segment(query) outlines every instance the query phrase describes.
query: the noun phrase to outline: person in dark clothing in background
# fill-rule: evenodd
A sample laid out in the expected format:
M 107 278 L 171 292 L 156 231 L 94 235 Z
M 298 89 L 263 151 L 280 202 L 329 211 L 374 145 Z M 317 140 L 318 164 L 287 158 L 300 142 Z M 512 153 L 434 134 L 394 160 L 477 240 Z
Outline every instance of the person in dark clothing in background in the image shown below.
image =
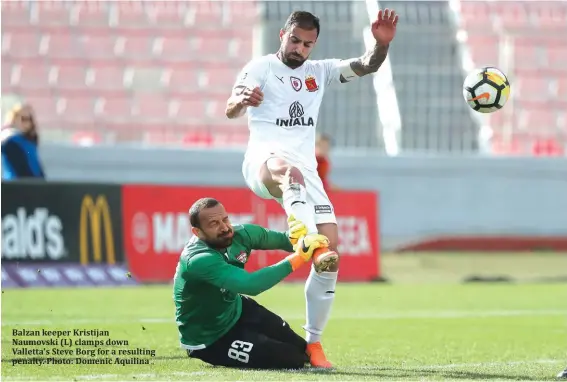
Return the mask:
M 39 157 L 38 148 L 39 137 L 37 130 L 37 125 L 31 105 L 24 104 L 15 106 L 8 114 L 6 124 L 0 133 L 1 137 L 2 167 L 2 181 L 24 178 L 45 178 L 45 174 Z
M 331 168 L 330 157 L 330 152 L 332 143 L 330 135 L 325 134 L 318 134 L 316 141 L 316 151 L 317 169 L 319 176 L 322 180 L 323 186 L 326 191 L 337 190 L 338 188 L 330 182 L 330 172 Z

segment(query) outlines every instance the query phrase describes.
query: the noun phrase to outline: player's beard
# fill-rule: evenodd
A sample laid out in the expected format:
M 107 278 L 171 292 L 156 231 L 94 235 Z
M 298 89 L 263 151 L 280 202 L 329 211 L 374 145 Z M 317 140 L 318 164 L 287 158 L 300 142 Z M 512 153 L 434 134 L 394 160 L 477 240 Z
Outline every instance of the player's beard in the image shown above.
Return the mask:
M 282 54 L 281 57 L 283 58 L 282 62 L 287 66 L 293 69 L 299 67 L 304 63 L 306 59 L 298 55 L 296 55 L 292 53 L 286 55 Z
M 223 249 L 227 248 L 232 244 L 233 238 L 233 231 L 232 229 L 214 238 L 207 238 L 206 243 L 211 247 L 217 249 Z

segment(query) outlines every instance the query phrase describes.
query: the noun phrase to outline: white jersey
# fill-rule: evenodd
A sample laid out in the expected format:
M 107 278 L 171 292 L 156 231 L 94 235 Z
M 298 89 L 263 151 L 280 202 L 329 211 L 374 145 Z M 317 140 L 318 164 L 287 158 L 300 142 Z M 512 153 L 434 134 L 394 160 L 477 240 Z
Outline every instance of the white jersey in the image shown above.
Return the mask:
M 293 69 L 283 64 L 275 54 L 270 54 L 252 60 L 243 68 L 238 77 L 234 86 L 260 87 L 264 95 L 264 99 L 260 107 L 247 107 L 250 134 L 246 156 L 260 156 L 271 153 L 282 153 L 298 162 L 308 169 L 317 169 L 315 152 L 316 129 L 320 106 L 326 89 L 333 83 L 340 83 L 340 59 L 314 60 L 307 60 L 300 68 Z

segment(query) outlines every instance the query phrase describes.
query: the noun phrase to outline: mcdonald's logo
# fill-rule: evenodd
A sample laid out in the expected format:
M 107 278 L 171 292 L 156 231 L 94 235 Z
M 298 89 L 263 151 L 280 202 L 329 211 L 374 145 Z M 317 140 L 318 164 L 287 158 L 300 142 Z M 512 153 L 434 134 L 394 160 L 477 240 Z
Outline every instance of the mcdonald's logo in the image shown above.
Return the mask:
M 89 195 L 84 195 L 81 205 L 79 234 L 80 256 L 80 260 L 81 264 L 85 265 L 89 263 L 89 258 L 90 250 L 92 247 L 93 260 L 97 263 L 101 263 L 103 259 L 102 248 L 103 232 L 106 250 L 107 264 L 115 264 L 115 250 L 111 216 L 109 206 L 106 197 L 102 195 L 97 196 L 96 201 Z M 90 237 L 91 244 L 89 247 L 89 238 Z

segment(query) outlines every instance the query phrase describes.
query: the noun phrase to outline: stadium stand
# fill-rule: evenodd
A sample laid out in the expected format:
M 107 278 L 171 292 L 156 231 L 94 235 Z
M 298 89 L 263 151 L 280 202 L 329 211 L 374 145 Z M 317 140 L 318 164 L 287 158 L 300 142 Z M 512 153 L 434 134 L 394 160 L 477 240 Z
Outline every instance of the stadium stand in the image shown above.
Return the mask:
M 31 101 L 36 108 L 45 140 L 92 144 L 202 145 L 209 146 L 245 145 L 248 134 L 244 120 L 229 121 L 223 115 L 224 103 L 238 70 L 253 56 L 253 41 L 258 40 L 258 52 L 267 53 L 277 50 L 277 31 L 291 10 L 302 8 L 321 15 L 323 30 L 314 58 L 356 56 L 365 50 L 361 26 L 369 24 L 365 3 L 342 0 L 331 3 L 287 1 L 279 2 L 258 1 L 193 1 L 189 2 L 129 1 L 112 2 L 94 1 L 14 1 L 2 3 L 2 94 L 15 94 Z M 402 128 L 399 139 L 401 147 L 405 151 L 474 152 L 479 150 L 479 125 L 463 101 L 461 91 L 464 74 L 456 36 L 459 28 L 467 32 L 466 45 L 475 66 L 499 66 L 509 75 L 512 85 L 512 97 L 505 109 L 489 116 L 492 133 L 489 141 L 493 154 L 564 155 L 567 127 L 567 2 L 445 1 L 381 2 L 380 7 L 395 7 L 403 18 L 390 57 Z M 338 147 L 384 151 L 382 126 L 372 81 L 359 81 L 327 95 L 322 107 L 319 129 L 333 136 Z M 454 3 L 458 3 L 456 24 L 453 17 Z
M 122 143 L 222 145 L 244 144 L 248 135 L 244 120 L 231 123 L 223 115 L 224 103 L 238 71 L 252 55 L 252 28 L 256 23 L 255 3 L 251 2 L 126 2 L 59 2 L 55 1 L 33 2 L 2 2 L 3 45 L 2 54 L 2 92 L 16 94 L 33 103 L 41 120 L 45 137 L 79 143 Z

